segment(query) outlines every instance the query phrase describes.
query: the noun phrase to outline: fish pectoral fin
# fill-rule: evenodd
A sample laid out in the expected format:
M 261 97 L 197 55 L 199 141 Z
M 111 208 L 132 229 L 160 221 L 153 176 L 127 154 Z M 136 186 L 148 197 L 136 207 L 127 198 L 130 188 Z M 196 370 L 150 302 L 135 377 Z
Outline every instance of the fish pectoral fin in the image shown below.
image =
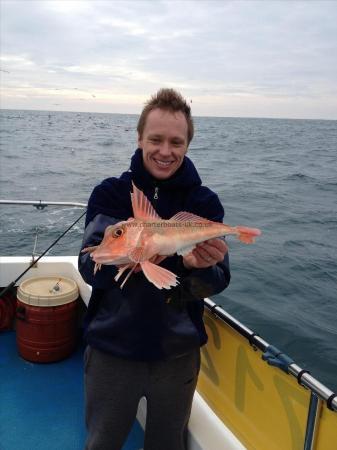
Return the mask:
M 159 289 L 169 289 L 174 286 L 180 283 L 177 279 L 177 275 L 164 268 L 152 263 L 149 261 L 145 261 L 140 263 L 141 267 L 146 278 L 152 283 Z
M 132 249 L 128 255 L 129 259 L 135 263 L 139 263 L 142 260 L 144 252 L 144 247 L 139 246 Z
M 96 275 L 97 271 L 100 270 L 101 270 L 102 264 L 98 263 L 95 263 L 94 270 L 94 275 Z
M 117 281 L 118 281 L 122 275 L 127 269 L 132 267 L 135 264 L 131 264 L 127 263 L 129 264 L 120 265 L 118 268 L 118 272 L 114 278 L 116 282 Z
M 125 271 L 126 270 L 130 268 L 131 269 L 130 271 L 125 278 L 120 287 L 122 289 L 124 286 L 126 282 L 134 271 L 138 264 L 136 263 L 129 263 L 127 264 L 126 264 L 119 266 L 119 269 L 117 274 L 114 279 L 115 279 L 116 283 L 120 278 L 121 276 Z
M 138 189 L 132 181 L 133 192 L 131 194 L 131 200 L 134 218 L 140 220 L 161 220 L 160 216 L 158 215 L 150 202 L 141 190 Z
M 184 256 L 192 252 L 196 247 L 196 245 L 189 245 L 191 246 L 184 247 L 178 250 L 177 253 L 179 255 Z
M 138 264 L 134 264 L 132 268 L 125 278 L 120 287 L 122 289 L 124 286 L 126 282 L 129 278 L 136 268 Z
M 208 223 L 212 221 L 196 215 L 192 213 L 184 211 L 180 211 L 182 212 L 179 212 L 169 219 L 169 221 L 188 222 L 195 222 Z

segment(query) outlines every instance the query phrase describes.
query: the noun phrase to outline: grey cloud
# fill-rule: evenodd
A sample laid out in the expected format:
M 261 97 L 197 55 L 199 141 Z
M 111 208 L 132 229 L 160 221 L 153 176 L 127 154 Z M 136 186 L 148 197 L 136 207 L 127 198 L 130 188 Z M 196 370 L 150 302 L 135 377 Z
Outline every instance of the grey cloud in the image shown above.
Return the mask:
M 337 51 L 337 3 L 325 1 L 242 1 L 238 2 L 216 1 L 191 1 L 57 2 L 25 2 L 3 1 L 3 54 L 22 56 L 33 63 L 35 67 L 13 62 L 8 64 L 12 86 L 25 80 L 34 86 L 52 87 L 56 83 L 62 87 L 77 84 L 84 89 L 110 89 L 120 87 L 120 92 L 139 93 L 167 84 L 183 88 L 187 94 L 204 96 L 206 91 L 227 94 L 251 94 L 257 96 L 317 97 L 336 93 Z

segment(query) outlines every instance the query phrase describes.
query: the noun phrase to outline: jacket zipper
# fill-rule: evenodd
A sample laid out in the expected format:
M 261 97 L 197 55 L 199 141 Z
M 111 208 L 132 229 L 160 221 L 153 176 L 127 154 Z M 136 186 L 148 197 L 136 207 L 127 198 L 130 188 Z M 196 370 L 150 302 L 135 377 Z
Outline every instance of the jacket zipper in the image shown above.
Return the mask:
M 153 198 L 154 200 L 158 200 L 159 197 L 158 196 L 159 187 L 157 186 L 156 185 Z

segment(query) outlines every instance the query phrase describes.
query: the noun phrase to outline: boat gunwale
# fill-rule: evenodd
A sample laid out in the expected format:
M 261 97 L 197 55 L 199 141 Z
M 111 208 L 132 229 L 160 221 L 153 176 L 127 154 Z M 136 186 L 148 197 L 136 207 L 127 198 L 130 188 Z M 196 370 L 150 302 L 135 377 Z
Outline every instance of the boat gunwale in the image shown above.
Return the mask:
M 209 298 L 205 298 L 204 303 L 211 314 L 232 328 L 236 331 L 249 342 L 251 346 L 260 350 L 264 353 L 270 346 L 270 344 L 258 335 L 228 313 L 224 309 Z M 334 412 L 337 412 L 337 394 L 330 389 L 310 374 L 310 372 L 301 368 L 301 367 L 294 362 L 288 366 L 288 373 L 296 378 L 296 379 L 301 386 L 308 389 L 319 398 L 325 402 L 328 408 Z M 280 367 L 279 370 L 283 370 Z

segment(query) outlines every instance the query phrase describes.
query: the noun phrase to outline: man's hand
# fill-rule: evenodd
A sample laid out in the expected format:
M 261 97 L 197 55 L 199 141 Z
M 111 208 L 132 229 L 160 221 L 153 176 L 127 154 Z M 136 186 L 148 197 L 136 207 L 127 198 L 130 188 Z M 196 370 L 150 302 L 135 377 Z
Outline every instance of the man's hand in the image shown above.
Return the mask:
M 183 257 L 183 262 L 184 266 L 188 269 L 199 268 L 207 268 L 213 266 L 219 262 L 223 261 L 224 257 L 228 250 L 226 243 L 222 239 L 216 238 L 204 242 L 197 245 L 193 251 L 187 255 Z

